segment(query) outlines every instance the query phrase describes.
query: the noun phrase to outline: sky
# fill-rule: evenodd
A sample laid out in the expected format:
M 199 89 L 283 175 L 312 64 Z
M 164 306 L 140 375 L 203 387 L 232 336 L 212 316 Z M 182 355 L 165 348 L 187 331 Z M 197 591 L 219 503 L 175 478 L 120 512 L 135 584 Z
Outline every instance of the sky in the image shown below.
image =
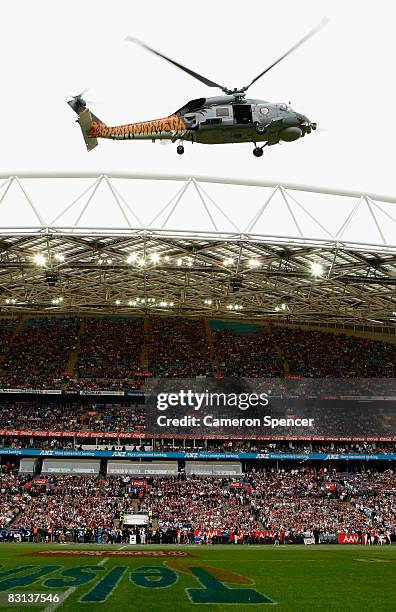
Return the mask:
M 14 0 L 2 3 L 2 34 L 0 38 L 2 127 L 0 141 L 0 172 L 63 170 L 177 173 L 281 181 L 366 191 L 394 195 L 396 190 L 394 105 L 395 101 L 394 59 L 396 55 L 394 28 L 396 8 L 393 2 L 378 0 L 374 3 L 357 1 L 285 0 L 274 2 L 252 0 L 248 3 L 201 1 L 192 3 L 170 0 L 166 2 L 96 1 Z M 261 158 L 253 158 L 251 145 L 186 145 L 185 155 L 177 156 L 175 145 L 162 146 L 158 143 L 101 141 L 97 148 L 87 154 L 73 111 L 65 104 L 69 97 L 89 87 L 86 97 L 93 101 L 92 110 L 108 124 L 126 123 L 168 115 L 192 98 L 217 94 L 212 90 L 141 48 L 124 40 L 127 35 L 134 36 L 206 76 L 231 87 L 244 85 L 325 17 L 331 19 L 327 26 L 250 89 L 249 96 L 266 100 L 291 102 L 293 108 L 306 115 L 324 129 L 295 142 L 267 148 Z

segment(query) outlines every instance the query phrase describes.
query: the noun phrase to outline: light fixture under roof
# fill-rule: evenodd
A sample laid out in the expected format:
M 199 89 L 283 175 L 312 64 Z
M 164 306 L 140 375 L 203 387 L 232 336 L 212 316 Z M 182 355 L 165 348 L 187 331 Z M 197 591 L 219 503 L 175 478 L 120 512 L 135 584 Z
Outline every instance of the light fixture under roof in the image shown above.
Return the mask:
M 36 265 L 39 266 L 45 266 L 47 262 L 45 255 L 42 254 L 42 253 L 38 253 L 34 255 L 33 259 Z
M 320 263 L 316 262 L 312 262 L 310 267 L 312 276 L 316 277 L 320 277 L 323 276 L 324 271 L 323 267 Z

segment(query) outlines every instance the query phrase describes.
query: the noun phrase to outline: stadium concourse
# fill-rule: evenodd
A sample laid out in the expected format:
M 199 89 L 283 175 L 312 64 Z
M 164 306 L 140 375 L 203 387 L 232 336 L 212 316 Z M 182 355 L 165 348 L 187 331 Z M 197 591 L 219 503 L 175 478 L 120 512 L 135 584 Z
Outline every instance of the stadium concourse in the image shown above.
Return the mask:
M 396 274 L 396 246 L 390 242 L 393 200 L 374 194 L 355 194 L 290 185 L 246 184 L 215 179 L 102 176 L 94 177 L 8 176 L 0 186 L 0 204 L 10 216 L 0 221 L 0 457 L 0 540 L 45 542 L 174 544 L 193 543 L 335 543 L 388 544 L 396 541 L 396 415 L 389 405 L 387 384 L 395 378 L 396 363 L 394 286 Z M 321 412 L 321 427 L 310 434 L 256 430 L 249 434 L 216 432 L 156 433 L 149 427 L 148 387 L 156 379 L 164 390 L 179 379 L 211 384 L 261 385 L 263 380 L 275 380 L 281 389 L 289 381 L 348 381 L 350 392 L 361 397 L 358 411 L 335 418 L 335 412 Z M 221 203 L 224 192 L 228 200 L 245 204 L 237 220 Z M 373 407 L 364 381 L 372 381 L 382 405 Z M 322 197 L 333 205 L 334 219 L 319 217 L 327 207 L 316 206 Z M 147 202 L 153 203 L 151 222 L 145 224 Z M 51 221 L 45 220 L 46 199 L 51 198 Z M 295 401 L 287 415 L 301 417 Z M 192 203 L 198 217 L 191 221 Z

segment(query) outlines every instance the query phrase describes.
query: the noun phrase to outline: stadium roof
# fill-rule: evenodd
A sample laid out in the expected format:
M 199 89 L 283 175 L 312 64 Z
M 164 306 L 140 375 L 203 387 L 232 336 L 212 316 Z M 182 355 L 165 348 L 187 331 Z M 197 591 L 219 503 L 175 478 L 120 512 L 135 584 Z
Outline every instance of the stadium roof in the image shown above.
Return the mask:
M 171 176 L 113 173 L 0 174 L 0 305 L 2 313 L 18 312 L 135 314 L 154 313 L 250 319 L 269 318 L 297 322 L 336 322 L 393 326 L 396 322 L 396 199 L 377 194 L 362 193 L 291 184 L 236 180 L 212 177 Z

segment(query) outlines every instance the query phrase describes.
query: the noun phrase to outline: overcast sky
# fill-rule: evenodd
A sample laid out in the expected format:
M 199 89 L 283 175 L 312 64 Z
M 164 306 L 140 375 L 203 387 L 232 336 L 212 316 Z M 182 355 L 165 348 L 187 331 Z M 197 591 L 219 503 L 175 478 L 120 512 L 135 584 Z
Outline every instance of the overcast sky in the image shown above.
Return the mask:
M 395 155 L 395 92 L 394 63 L 396 55 L 394 28 L 396 13 L 393 1 L 378 0 L 374 3 L 300 0 L 233 2 L 180 2 L 176 0 L 137 2 L 118 0 L 50 1 L 42 0 L 26 1 L 2 2 L 2 34 L 0 38 L 2 127 L 0 140 L 1 170 L 113 170 L 218 175 L 294 182 L 370 191 L 393 195 L 396 190 Z M 135 36 L 208 77 L 233 87 L 244 85 L 321 20 L 324 15 L 330 18 L 329 25 L 251 88 L 250 96 L 273 101 L 291 101 L 293 107 L 326 129 L 298 141 L 266 149 L 262 158 L 254 158 L 249 144 L 211 146 L 186 144 L 185 156 L 178 156 L 174 145 L 162 146 L 157 143 L 100 141 L 100 146 L 88 154 L 73 113 L 66 103 L 69 96 L 89 87 L 86 97 L 95 101 L 92 110 L 109 125 L 166 116 L 192 98 L 211 95 L 215 92 L 160 59 L 124 40 L 126 35 Z

